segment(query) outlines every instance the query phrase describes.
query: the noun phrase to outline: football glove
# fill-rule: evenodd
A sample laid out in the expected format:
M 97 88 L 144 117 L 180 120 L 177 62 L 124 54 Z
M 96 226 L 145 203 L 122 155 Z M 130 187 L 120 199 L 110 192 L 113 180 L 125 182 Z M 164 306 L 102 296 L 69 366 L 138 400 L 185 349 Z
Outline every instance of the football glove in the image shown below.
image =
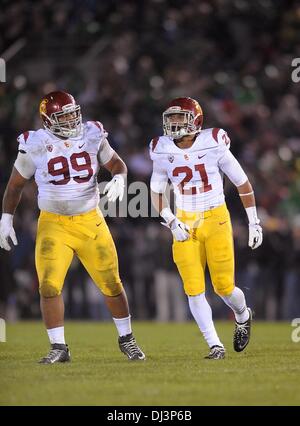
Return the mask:
M 11 249 L 11 246 L 9 241 L 9 237 L 15 246 L 16 245 L 18 244 L 15 232 L 13 226 L 13 215 L 7 213 L 3 213 L 2 216 L 0 223 L 0 247 L 8 251 L 12 250 Z
M 252 249 L 256 249 L 257 248 L 261 245 L 263 240 L 263 236 L 262 227 L 258 224 L 249 224 L 249 237 L 248 244 Z
M 190 227 L 186 224 L 181 221 L 173 214 L 169 208 L 165 208 L 161 211 L 160 215 L 164 218 L 165 222 L 161 222 L 162 225 L 168 227 L 171 231 L 175 240 L 181 242 L 188 240 L 190 238 L 190 234 L 189 233 Z
M 103 192 L 105 195 L 107 192 L 107 197 L 109 201 L 114 202 L 119 198 L 120 201 L 122 201 L 124 194 L 124 190 L 125 186 L 124 177 L 120 174 L 116 174 L 118 175 L 113 176 L 112 180 L 106 184 L 106 185 Z

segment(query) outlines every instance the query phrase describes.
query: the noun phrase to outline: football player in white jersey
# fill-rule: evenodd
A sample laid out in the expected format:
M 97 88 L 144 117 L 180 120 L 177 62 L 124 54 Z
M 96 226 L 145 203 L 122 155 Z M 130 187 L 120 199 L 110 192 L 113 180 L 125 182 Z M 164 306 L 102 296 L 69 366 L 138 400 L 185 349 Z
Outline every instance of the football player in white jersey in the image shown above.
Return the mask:
M 40 103 L 40 116 L 45 127 L 36 131 L 28 131 L 18 136 L 19 150 L 3 199 L 3 211 L 0 223 L 0 246 L 6 250 L 11 250 L 10 239 L 16 246 L 17 240 L 13 226 L 13 216 L 20 200 L 23 187 L 33 175 L 38 187 L 38 204 L 41 211 L 38 222 L 35 256 L 39 283 L 41 309 L 51 346 L 50 352 L 39 361 L 44 364 L 70 361 L 69 349 L 65 342 L 64 329 L 64 302 L 61 294 L 65 277 L 75 253 L 91 277 L 103 294 L 107 306 L 111 313 L 119 334 L 119 348 L 131 360 L 142 360 L 146 357 L 138 346 L 132 333 L 127 297 L 119 276 L 117 255 L 114 243 L 104 218 L 98 207 L 99 195 L 97 176 L 100 165 L 110 171 L 113 177 L 104 189 L 109 201 L 122 200 L 127 172 L 126 165 L 109 144 L 106 132 L 99 121 L 82 122 L 81 110 L 71 95 L 62 91 L 56 91 L 45 96 Z
M 235 351 L 242 352 L 249 342 L 252 316 L 251 309 L 247 307 L 244 294 L 241 289 L 235 286 L 234 275 L 234 249 L 230 216 L 226 206 L 223 188 L 223 173 L 227 176 L 236 187 L 248 217 L 249 225 L 249 246 L 254 250 L 262 244 L 262 229 L 259 225 L 252 186 L 239 163 L 230 151 L 230 139 L 223 129 L 216 128 L 202 129 L 203 117 L 202 109 L 196 100 L 189 98 L 178 98 L 173 100 L 163 114 L 163 122 L 164 136 L 154 138 L 150 144 L 150 155 L 153 162 L 153 173 L 151 179 L 151 190 L 152 202 L 164 220 L 163 224 L 173 233 L 173 257 L 181 276 L 191 312 L 210 348 L 207 359 L 221 359 L 225 357 L 225 349 L 218 336 L 213 323 L 211 309 L 205 297 L 205 270 L 208 266 L 214 290 L 233 311 L 236 319 L 233 343 Z M 164 194 L 169 179 L 173 185 L 176 203 L 176 217 L 172 212 Z

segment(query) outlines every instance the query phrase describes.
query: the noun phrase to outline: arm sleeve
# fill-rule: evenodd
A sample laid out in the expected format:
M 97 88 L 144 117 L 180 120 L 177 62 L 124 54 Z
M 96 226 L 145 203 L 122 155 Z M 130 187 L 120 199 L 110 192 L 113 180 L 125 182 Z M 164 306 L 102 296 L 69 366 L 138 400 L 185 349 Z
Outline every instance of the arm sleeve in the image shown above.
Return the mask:
M 99 163 L 103 165 L 110 161 L 115 152 L 111 146 L 110 145 L 107 139 L 105 138 L 102 142 L 100 146 L 100 148 L 97 155 Z
M 36 169 L 36 167 L 32 159 L 31 158 L 30 154 L 26 153 L 24 150 L 20 150 L 16 159 L 14 166 L 19 173 L 26 179 L 30 179 L 35 173 Z
M 235 186 L 239 186 L 243 184 L 248 180 L 247 176 L 241 166 L 237 160 L 229 150 L 227 150 L 224 155 L 220 158 L 219 162 L 219 166 L 220 168 L 226 175 Z
M 155 161 L 154 159 L 153 164 L 153 170 L 150 182 L 150 187 L 153 192 L 160 193 L 164 193 L 168 182 L 168 178 L 167 171 L 160 166 L 157 160 Z

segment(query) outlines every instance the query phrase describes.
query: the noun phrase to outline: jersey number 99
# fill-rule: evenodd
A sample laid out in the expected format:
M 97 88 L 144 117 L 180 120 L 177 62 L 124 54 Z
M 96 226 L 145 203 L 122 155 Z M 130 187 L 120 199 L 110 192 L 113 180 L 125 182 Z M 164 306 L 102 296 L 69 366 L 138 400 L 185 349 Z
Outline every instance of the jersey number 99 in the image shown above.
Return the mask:
M 65 185 L 71 180 L 70 173 L 70 168 L 69 163 L 67 158 L 63 156 L 59 156 L 49 160 L 48 165 L 48 173 L 52 176 L 63 176 L 63 178 L 58 180 L 50 180 L 49 182 L 55 185 Z M 85 151 L 80 153 L 73 153 L 70 157 L 71 168 L 76 171 L 79 172 L 86 170 L 87 174 L 86 176 L 76 176 L 71 178 L 76 182 L 81 183 L 88 182 L 93 175 L 93 170 L 91 166 L 91 159 L 89 154 Z M 77 160 L 81 158 L 86 162 L 83 164 L 79 164 Z M 61 167 L 57 167 L 58 164 Z

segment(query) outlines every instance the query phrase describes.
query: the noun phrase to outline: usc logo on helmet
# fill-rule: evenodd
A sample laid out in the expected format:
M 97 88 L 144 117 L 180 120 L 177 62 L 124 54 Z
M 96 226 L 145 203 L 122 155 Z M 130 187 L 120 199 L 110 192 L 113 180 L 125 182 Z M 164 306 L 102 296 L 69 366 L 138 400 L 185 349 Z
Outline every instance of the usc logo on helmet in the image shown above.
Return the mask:
M 46 114 L 46 104 L 48 103 L 48 99 L 43 99 L 40 104 L 39 110 L 40 114 Z

